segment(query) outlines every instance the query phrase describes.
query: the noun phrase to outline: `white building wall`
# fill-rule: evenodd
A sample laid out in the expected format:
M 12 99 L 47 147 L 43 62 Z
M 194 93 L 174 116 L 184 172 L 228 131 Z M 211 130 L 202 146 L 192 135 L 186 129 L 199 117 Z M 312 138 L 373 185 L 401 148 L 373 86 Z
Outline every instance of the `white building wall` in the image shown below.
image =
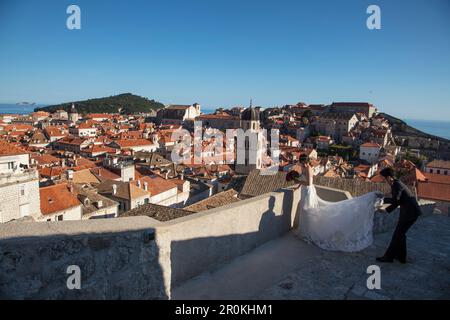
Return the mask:
M 120 205 L 113 205 L 115 206 L 106 207 L 98 209 L 98 210 L 88 214 L 84 214 L 82 217 L 82 220 L 87 220 L 93 217 L 109 215 L 114 215 L 114 217 L 117 217 L 118 215 L 118 206 Z
M 27 154 L 19 154 L 21 155 L 1 156 L 0 159 L 0 174 L 3 173 L 12 173 L 13 171 L 13 167 L 19 168 L 20 164 L 27 165 L 29 165 L 29 155 Z M 11 166 L 12 163 L 12 168 Z
M 130 148 L 135 152 L 140 151 L 155 152 L 158 148 L 158 146 L 154 144 L 150 144 L 152 145 L 138 146 L 137 146 Z
M 168 206 L 172 205 L 176 203 L 177 203 L 177 195 L 178 189 L 179 188 L 175 187 L 167 191 L 154 195 L 150 198 L 150 203 Z
M 360 150 L 360 154 L 359 156 L 361 160 L 364 160 L 370 163 L 374 163 L 378 161 L 380 149 L 377 147 L 362 147 L 361 145 Z
M 145 199 L 150 199 L 150 195 L 146 195 L 138 198 L 133 199 L 130 204 L 132 206 L 124 211 L 127 211 L 136 208 L 145 204 Z
M 26 181 L 0 185 L 0 222 L 2 223 L 21 218 L 23 216 L 32 216 L 36 218 L 41 215 L 40 207 L 39 180 L 36 177 L 35 179 Z
M 58 221 L 58 216 L 63 215 L 63 221 L 76 220 L 82 220 L 82 207 L 83 206 L 79 205 L 73 207 L 50 214 L 45 215 L 41 215 L 38 219 L 38 221 Z

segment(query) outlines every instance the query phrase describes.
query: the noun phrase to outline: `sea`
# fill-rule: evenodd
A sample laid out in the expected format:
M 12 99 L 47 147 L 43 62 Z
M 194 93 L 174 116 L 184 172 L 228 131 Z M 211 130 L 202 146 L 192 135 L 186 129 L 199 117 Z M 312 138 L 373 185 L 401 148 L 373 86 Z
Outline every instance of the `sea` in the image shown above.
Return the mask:
M 450 121 L 436 120 L 428 120 L 408 119 L 403 119 L 408 125 L 426 133 L 445 138 L 450 140 Z
M 403 119 L 407 124 L 413 127 L 426 133 L 434 135 L 448 139 L 450 139 L 450 121 L 436 120 L 405 119 Z M 7 104 L 0 104 L 0 114 L 28 114 L 34 111 L 35 108 L 47 106 L 44 104 L 27 105 Z M 202 109 L 202 112 L 207 113 L 212 113 L 216 110 L 212 108 Z
M 0 114 L 28 114 L 34 111 L 35 108 L 43 107 L 47 105 L 42 104 L 28 105 L 8 104 L 0 104 Z

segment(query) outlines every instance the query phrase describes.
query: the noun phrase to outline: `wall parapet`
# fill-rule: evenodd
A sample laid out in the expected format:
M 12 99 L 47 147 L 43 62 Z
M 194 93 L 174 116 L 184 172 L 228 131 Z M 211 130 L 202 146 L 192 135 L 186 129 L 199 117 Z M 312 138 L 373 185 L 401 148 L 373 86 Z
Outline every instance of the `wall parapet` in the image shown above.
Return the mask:
M 160 222 L 144 216 L 100 220 L 0 224 L 0 298 L 13 299 L 169 299 L 172 289 L 187 280 L 219 266 L 267 242 L 283 236 L 298 225 L 300 190 L 290 188 L 273 192 L 228 205 L 165 222 Z M 66 270 L 69 265 L 80 265 L 82 290 L 69 290 L 66 285 L 67 275 Z M 330 188 L 317 187 L 318 193 L 324 200 L 335 201 L 350 198 L 348 193 Z M 395 215 L 386 218 L 375 214 L 374 233 L 387 231 L 395 222 Z M 434 208 L 433 202 L 421 203 L 427 214 Z
M 164 299 L 168 297 L 164 284 L 163 275 L 158 259 L 158 250 L 154 237 L 153 222 L 145 217 L 80 221 L 28 223 L 11 223 L 0 225 L 0 299 Z M 69 290 L 66 283 L 69 276 L 66 269 L 72 265 L 78 265 L 81 270 L 81 289 Z

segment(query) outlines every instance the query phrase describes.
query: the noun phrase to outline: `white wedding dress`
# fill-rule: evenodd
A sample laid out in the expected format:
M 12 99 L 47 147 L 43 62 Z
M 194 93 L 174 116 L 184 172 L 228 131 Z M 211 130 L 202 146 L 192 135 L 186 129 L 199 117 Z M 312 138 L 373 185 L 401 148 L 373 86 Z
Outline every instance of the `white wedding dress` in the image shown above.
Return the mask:
M 315 187 L 311 186 L 302 186 L 300 203 L 299 230 L 300 237 L 306 241 L 314 244 L 325 250 L 337 251 L 354 252 L 362 250 L 372 244 L 373 236 L 372 232 L 374 212 L 376 207 L 382 204 L 382 199 L 377 196 L 377 193 L 372 192 L 359 197 L 337 202 L 328 202 L 321 199 L 317 195 Z

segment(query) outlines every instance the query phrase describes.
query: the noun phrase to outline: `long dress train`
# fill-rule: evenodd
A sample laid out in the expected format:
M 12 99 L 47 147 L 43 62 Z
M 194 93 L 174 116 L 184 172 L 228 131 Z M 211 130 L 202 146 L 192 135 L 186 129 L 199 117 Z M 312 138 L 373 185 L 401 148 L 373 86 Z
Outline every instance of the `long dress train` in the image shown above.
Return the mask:
M 305 241 L 313 243 L 321 248 L 326 250 L 337 251 L 354 252 L 362 250 L 372 244 L 373 240 L 373 220 L 375 208 L 382 203 L 382 199 L 378 197 L 375 192 L 368 193 L 362 196 L 337 202 L 328 202 L 321 199 L 317 194 L 315 187 L 311 186 L 302 186 L 300 203 L 299 234 Z

